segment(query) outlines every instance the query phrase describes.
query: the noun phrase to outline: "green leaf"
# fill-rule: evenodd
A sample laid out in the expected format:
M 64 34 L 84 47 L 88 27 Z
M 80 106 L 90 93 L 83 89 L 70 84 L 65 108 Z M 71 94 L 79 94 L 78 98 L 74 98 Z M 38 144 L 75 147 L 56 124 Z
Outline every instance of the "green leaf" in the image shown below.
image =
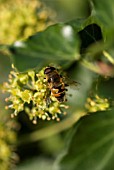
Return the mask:
M 46 66 L 51 63 L 58 64 L 64 67 L 67 65 L 69 65 L 74 61 L 79 59 L 79 47 L 80 45 L 78 36 L 75 33 L 73 29 L 70 25 L 61 24 L 57 24 L 47 28 L 45 31 L 37 33 L 36 35 L 32 36 L 25 41 L 26 42 L 16 42 L 12 47 L 11 45 L 10 49 L 12 53 L 13 61 L 16 67 L 21 71 L 22 71 L 33 68 L 38 67 L 39 70 L 41 67 Z
M 93 6 L 92 4 L 93 11 L 92 16 L 95 22 L 100 25 L 100 26 L 102 30 L 103 36 L 105 41 L 105 43 L 108 39 L 110 43 L 111 39 L 113 40 L 112 36 L 113 38 L 114 27 L 114 12 L 113 8 L 114 2 L 113 0 L 103 1 L 105 0 L 92 0 Z
M 114 169 L 114 162 L 113 164 L 114 156 L 114 109 L 111 110 L 106 112 L 101 112 L 87 116 L 80 120 L 80 125 L 75 127 L 75 132 L 73 137 L 70 143 L 69 149 L 67 153 L 62 159 L 60 162 L 59 166 L 59 170 L 92 170 L 110 170 Z
M 114 1 L 112 0 L 105 1 L 103 0 L 98 1 L 100 0 L 92 0 L 93 4 L 93 7 L 94 11 L 93 11 L 95 16 L 105 27 L 109 29 L 109 27 L 114 27 L 114 11 L 113 9 Z
M 91 14 L 88 18 L 84 19 L 74 20 L 75 21 L 70 21 L 70 23 L 73 27 L 75 29 L 79 31 L 81 31 L 82 29 L 85 39 L 85 44 L 89 35 L 95 40 L 91 43 L 96 42 L 102 38 L 96 40 L 96 36 L 98 37 L 102 32 L 102 36 L 105 43 L 108 43 L 107 40 L 110 42 L 114 39 L 113 37 L 114 27 L 114 12 L 113 7 L 114 3 L 113 0 L 106 1 L 102 0 L 101 1 L 97 0 L 92 0 L 91 2 L 90 0 L 91 6 Z M 97 31 L 95 27 L 94 26 L 96 25 L 100 27 L 101 31 L 97 29 Z M 87 29 L 89 25 L 89 28 L 91 24 L 91 30 Z M 93 36 L 92 34 L 93 31 Z

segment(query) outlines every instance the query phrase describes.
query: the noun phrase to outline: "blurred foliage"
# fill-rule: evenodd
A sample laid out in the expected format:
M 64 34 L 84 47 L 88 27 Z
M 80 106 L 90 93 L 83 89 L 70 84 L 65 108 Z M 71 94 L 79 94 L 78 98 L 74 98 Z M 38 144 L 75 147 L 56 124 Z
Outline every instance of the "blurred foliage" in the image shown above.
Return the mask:
M 19 166 L 18 166 L 16 170 L 29 170 L 34 169 L 35 170 L 39 168 L 39 170 L 45 170 L 43 169 L 49 170 L 53 170 L 52 167 L 53 161 L 49 160 L 51 159 L 44 158 L 40 157 L 42 158 L 35 157 L 35 158 L 25 161 L 25 163 Z
M 52 25 L 43 31 L 30 36 L 30 37 L 23 41 L 16 41 L 13 45 L 5 46 L 5 47 L 10 54 L 11 62 L 16 68 L 19 75 L 25 74 L 32 71 L 38 73 L 44 67 L 54 64 L 56 68 L 59 64 L 61 71 L 69 75 L 70 79 L 78 81 L 81 86 L 76 90 L 69 86 L 67 94 L 68 101 L 67 104 L 69 107 L 66 117 L 62 118 L 60 123 L 48 121 L 50 122 L 38 120 L 38 124 L 33 127 L 30 123 L 29 125 L 28 117 L 24 117 L 26 112 L 20 112 L 19 116 L 22 127 L 19 135 L 18 146 L 18 152 L 24 160 L 24 157 L 35 156 L 35 154 L 39 156 L 38 161 L 43 154 L 44 163 L 47 157 L 48 166 L 54 170 L 81 170 L 85 169 L 89 170 L 94 169 L 101 170 L 110 170 L 114 169 L 113 161 L 114 157 L 114 134 L 113 130 L 114 120 L 114 116 L 113 112 L 114 108 L 114 94 L 113 90 L 114 84 L 114 38 L 113 34 L 114 28 L 114 14 L 113 7 L 114 3 L 113 0 L 106 1 L 102 0 L 80 1 L 76 0 L 68 1 L 62 1 L 55 1 L 55 4 L 50 1 L 44 1 L 57 10 L 60 9 L 62 15 L 61 20 L 68 22 L 63 22 Z M 40 166 L 40 163 L 35 163 L 31 160 L 31 167 Z M 57 159 L 57 155 L 63 147 L 64 149 L 60 156 Z M 50 166 L 50 161 L 54 162 L 53 159 L 56 160 L 54 166 Z M 29 165 L 23 162 L 22 168 L 25 168 Z M 0 55 L 1 60 L 6 53 L 1 53 Z M 23 87 L 22 91 L 25 95 L 25 90 Z M 85 18 L 76 19 L 80 16 Z M 74 12 L 79 8 L 77 13 Z M 74 20 L 67 21 L 72 18 Z M 25 79 L 21 81 L 24 82 Z
M 51 17 L 52 11 L 48 8 L 46 8 L 44 4 L 37 0 L 31 0 L 33 1 L 27 0 L 16 0 L 15 2 L 12 0 L 8 0 L 10 1 L 4 0 L 6 1 L 0 1 L 0 21 L 2 21 L 4 22 L 1 22 L 0 31 L 0 44 L 10 44 L 17 40 L 24 39 L 38 31 L 40 31 L 44 29 L 49 25 L 52 24 L 52 18 L 54 17 Z
M 51 8 L 55 11 L 56 11 L 56 20 L 60 22 L 64 22 L 77 18 L 81 18 L 85 17 L 84 18 L 90 15 L 91 10 L 89 9 L 91 8 L 88 0 L 54 0 L 54 2 L 50 0 L 41 0 L 41 2 L 44 2 L 47 6 Z
M 3 106 L 0 102 L 0 169 L 6 170 L 11 169 L 13 168 L 15 163 L 17 162 L 18 158 L 15 152 L 16 140 L 17 137 L 16 132 L 17 127 L 18 127 L 16 122 L 13 119 L 12 121 L 10 117 L 4 109 L 4 104 Z

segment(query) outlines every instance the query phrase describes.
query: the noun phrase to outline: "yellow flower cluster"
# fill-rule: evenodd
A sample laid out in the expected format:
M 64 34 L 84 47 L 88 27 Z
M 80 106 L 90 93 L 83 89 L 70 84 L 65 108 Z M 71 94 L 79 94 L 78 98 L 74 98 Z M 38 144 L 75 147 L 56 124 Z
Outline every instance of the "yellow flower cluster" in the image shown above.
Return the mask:
M 89 113 L 90 112 L 104 111 L 108 109 L 109 109 L 110 105 L 110 103 L 108 99 L 106 98 L 101 98 L 97 95 L 94 96 L 96 97 L 91 98 L 87 98 L 87 102 L 86 102 L 85 106 Z
M 0 168 L 1 170 L 5 170 L 12 169 L 16 160 L 17 160 L 17 156 L 14 151 L 14 147 L 16 143 L 16 127 L 17 127 L 16 123 L 12 120 L 10 118 L 3 108 L 3 105 L 0 104 L 0 109 L 1 107 L 0 112 Z
M 8 83 L 4 83 L 4 89 L 5 91 L 10 93 L 10 94 L 9 98 L 6 98 L 6 102 L 8 102 L 8 100 L 11 104 L 7 106 L 6 105 L 6 109 L 10 108 L 14 110 L 14 113 L 11 114 L 11 117 L 13 117 L 17 115 L 20 112 L 24 110 L 29 116 L 30 120 L 35 124 L 37 123 L 37 118 L 44 120 L 48 120 L 55 119 L 58 121 L 60 120 L 60 114 L 65 113 L 67 113 L 62 110 L 67 108 L 69 107 L 64 104 L 59 102 L 54 96 L 50 95 L 50 88 L 49 90 L 48 85 L 44 72 L 44 67 L 38 74 L 34 71 L 29 71 L 25 73 L 19 73 L 19 72 L 15 70 L 11 71 L 10 75 L 9 76 L 9 81 Z M 48 101 L 50 98 L 51 102 L 49 103 Z
M 0 44 L 10 44 L 17 40 L 19 40 L 24 39 L 33 34 L 36 32 L 43 30 L 47 26 L 51 24 L 51 21 L 50 16 L 53 16 L 51 11 L 44 6 L 39 0 L 14 0 L 16 1 L 12 0 L 9 1 L 7 0 L 0 2 Z

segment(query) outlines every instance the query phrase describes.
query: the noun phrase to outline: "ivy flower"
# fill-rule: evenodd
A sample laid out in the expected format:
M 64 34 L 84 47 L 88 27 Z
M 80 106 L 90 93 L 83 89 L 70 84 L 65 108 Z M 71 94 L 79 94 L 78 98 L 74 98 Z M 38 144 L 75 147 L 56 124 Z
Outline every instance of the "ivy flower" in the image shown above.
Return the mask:
M 10 72 L 8 82 L 4 83 L 3 87 L 5 91 L 10 93 L 10 95 L 9 97 L 5 99 L 5 101 L 10 103 L 7 107 L 6 105 L 6 109 L 10 109 L 9 108 L 13 110 L 13 112 L 11 115 L 11 117 L 17 116 L 19 112 L 24 111 L 27 113 L 30 119 L 35 125 L 37 122 L 37 120 L 38 118 L 44 120 L 52 120 L 56 119 L 58 121 L 60 120 L 61 114 L 66 114 L 65 109 L 69 108 L 68 107 L 66 104 L 62 103 L 59 102 L 55 97 L 50 94 L 50 90 L 48 86 L 48 83 L 45 76 L 44 72 L 45 68 L 44 68 L 40 71 L 37 73 L 34 71 L 29 71 L 25 73 L 19 73 L 14 67 L 13 71 Z M 50 98 L 51 103 L 48 103 L 48 98 Z
M 91 97 L 87 98 L 87 102 L 86 102 L 85 106 L 89 113 L 90 112 L 104 111 L 108 109 L 109 109 L 110 105 L 110 103 L 108 99 L 106 98 L 101 98 L 97 95 L 94 96 L 96 97 L 90 98 Z

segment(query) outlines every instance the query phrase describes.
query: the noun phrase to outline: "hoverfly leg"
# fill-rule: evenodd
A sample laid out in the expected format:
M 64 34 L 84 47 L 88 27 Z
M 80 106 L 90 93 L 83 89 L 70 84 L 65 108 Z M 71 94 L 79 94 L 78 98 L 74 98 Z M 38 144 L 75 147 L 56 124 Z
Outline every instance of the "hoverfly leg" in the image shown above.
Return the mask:
M 51 103 L 52 102 L 50 97 L 51 93 L 51 91 L 49 91 L 46 97 L 46 105 L 48 108 Z
M 49 106 L 52 102 L 50 97 L 47 97 L 46 100 L 46 106 L 49 107 Z

